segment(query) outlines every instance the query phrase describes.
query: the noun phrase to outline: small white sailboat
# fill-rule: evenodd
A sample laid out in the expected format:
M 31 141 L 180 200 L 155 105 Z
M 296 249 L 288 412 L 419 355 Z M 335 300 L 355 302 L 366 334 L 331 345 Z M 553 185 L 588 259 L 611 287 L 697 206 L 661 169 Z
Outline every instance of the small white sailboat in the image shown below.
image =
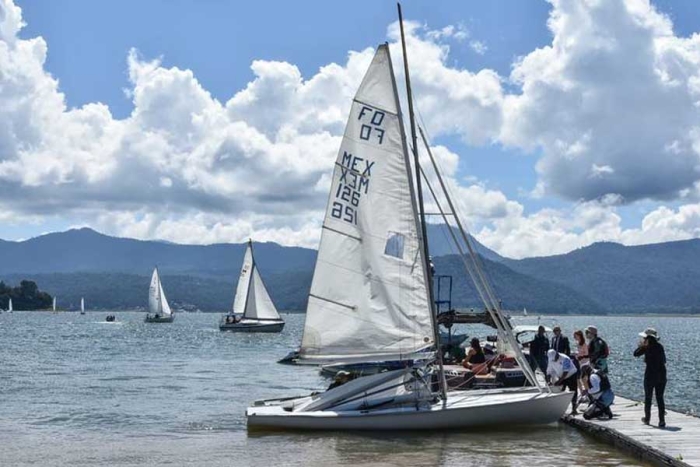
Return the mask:
M 55 314 L 57 311 L 57 305 L 56 307 L 57 301 L 57 299 L 54 295 L 52 303 L 52 310 Z
M 8 307 L 8 311 L 9 313 L 13 313 L 13 303 L 12 298 L 9 298 Z
M 466 391 L 447 391 L 441 357 L 438 351 L 439 337 L 431 285 L 420 173 L 414 179 L 388 44 L 380 45 L 354 99 L 335 167 L 308 304 L 304 332 L 298 358 L 320 364 L 377 361 L 404 361 L 406 368 L 363 377 L 309 396 L 257 401 L 246 412 L 248 429 L 353 430 L 417 430 L 456 429 L 490 425 L 501 426 L 554 423 L 563 415 L 572 396 L 566 393 L 554 393 L 537 380 L 515 340 L 511 328 L 477 264 L 466 233 L 457 220 L 469 256 L 461 255 L 480 295 L 497 327 L 500 339 L 509 342 L 532 387 Z M 413 147 L 417 151 L 408 68 L 405 63 Z M 425 357 L 427 352 L 433 352 L 435 364 L 413 367 L 415 361 Z M 446 189 L 440 180 L 453 216 L 457 216 Z M 416 151 L 413 165 L 418 173 L 421 169 Z M 399 8 L 402 41 L 405 61 L 405 42 Z
M 272 301 L 261 277 L 254 258 L 252 240 L 249 240 L 244 257 L 231 313 L 222 317 L 219 327 L 221 331 L 248 332 L 281 332 L 285 324 Z
M 84 297 L 81 297 L 80 312 L 81 315 L 85 315 L 85 304 Z
M 527 310 L 524 306 L 523 311 L 523 316 L 526 317 L 528 316 L 527 311 Z
M 149 290 L 149 312 L 145 318 L 145 322 L 150 323 L 172 323 L 174 320 L 174 314 L 169 305 L 159 277 L 157 266 L 153 272 Z

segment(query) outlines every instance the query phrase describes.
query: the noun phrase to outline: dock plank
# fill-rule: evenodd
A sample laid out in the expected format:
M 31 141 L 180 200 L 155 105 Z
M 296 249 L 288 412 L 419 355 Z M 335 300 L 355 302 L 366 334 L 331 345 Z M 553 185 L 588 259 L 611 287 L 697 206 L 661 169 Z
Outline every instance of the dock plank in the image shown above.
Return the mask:
M 585 421 L 581 415 L 574 417 L 568 415 L 563 418 L 564 422 L 598 438 L 614 445 L 645 461 L 658 465 L 683 467 L 694 466 L 700 467 L 700 418 L 672 411 L 667 409 L 666 421 L 667 425 L 664 429 L 657 427 L 658 417 L 655 406 L 652 411 L 652 425 L 644 425 L 641 421 L 643 414 L 643 403 L 617 396 L 613 407 L 614 419 Z

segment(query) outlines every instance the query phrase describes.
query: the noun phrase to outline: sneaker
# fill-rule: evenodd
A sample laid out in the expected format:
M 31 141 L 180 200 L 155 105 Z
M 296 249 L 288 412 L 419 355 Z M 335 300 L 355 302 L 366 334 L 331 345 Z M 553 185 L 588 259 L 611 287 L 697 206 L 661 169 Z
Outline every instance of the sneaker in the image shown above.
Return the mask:
M 649 425 L 649 419 L 645 417 L 642 417 L 641 421 L 646 425 Z

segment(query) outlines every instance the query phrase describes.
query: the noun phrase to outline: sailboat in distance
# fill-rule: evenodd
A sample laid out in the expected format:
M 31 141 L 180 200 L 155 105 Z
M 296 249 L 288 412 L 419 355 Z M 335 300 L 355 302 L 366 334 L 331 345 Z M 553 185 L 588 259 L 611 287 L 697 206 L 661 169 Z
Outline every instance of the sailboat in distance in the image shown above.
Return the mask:
M 232 312 L 222 317 L 219 327 L 221 331 L 248 332 L 281 332 L 285 324 L 272 301 L 261 277 L 254 257 L 252 240 L 248 241 L 235 295 Z
M 514 353 L 532 387 L 447 392 L 440 353 L 428 255 L 416 139 L 416 132 L 412 130 L 415 174 L 414 179 L 389 48 L 386 44 L 379 47 L 355 96 L 335 167 L 308 304 L 306 320 L 299 358 L 316 361 L 355 362 L 386 360 L 404 360 L 405 368 L 358 378 L 323 392 L 299 397 L 257 401 L 246 412 L 248 429 L 253 430 L 278 429 L 313 430 L 425 430 L 554 423 L 564 414 L 571 397 L 568 393 L 554 393 L 537 380 L 516 342 L 509 324 L 489 289 L 483 290 L 483 277 L 474 280 L 501 337 L 511 343 Z M 415 131 L 400 7 L 399 12 L 411 126 Z M 433 363 L 420 366 L 411 364 L 427 352 L 433 352 Z M 466 240 L 470 259 L 474 259 L 473 249 Z
M 153 272 L 149 290 L 149 297 L 148 301 L 149 305 L 149 312 L 146 316 L 145 321 L 147 323 L 172 323 L 174 320 L 174 314 L 169 305 L 159 277 L 158 268 L 156 267 Z
M 85 304 L 84 297 L 81 297 L 80 312 L 81 315 L 85 315 Z
M 56 296 L 54 296 L 52 302 L 52 310 L 55 314 L 57 311 L 57 300 Z

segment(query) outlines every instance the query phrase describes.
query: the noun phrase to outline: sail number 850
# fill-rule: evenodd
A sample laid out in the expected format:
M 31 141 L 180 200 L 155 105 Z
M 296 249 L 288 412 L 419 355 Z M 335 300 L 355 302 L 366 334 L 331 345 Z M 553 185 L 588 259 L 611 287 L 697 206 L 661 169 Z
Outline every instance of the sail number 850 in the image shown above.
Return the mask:
M 331 216 L 338 219 L 348 222 L 354 225 L 358 224 L 357 223 L 357 212 L 355 208 L 351 206 L 342 204 L 342 203 L 336 201 L 332 203 L 331 212 Z

